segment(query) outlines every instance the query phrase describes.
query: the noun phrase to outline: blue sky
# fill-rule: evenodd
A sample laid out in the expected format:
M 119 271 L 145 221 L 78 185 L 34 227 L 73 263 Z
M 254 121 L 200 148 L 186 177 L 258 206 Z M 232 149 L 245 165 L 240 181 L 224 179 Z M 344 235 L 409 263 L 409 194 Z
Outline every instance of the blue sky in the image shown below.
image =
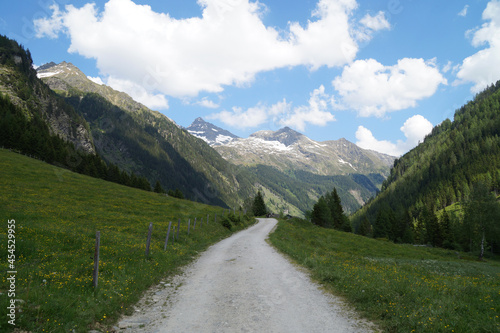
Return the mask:
M 155 110 L 159 110 L 185 128 L 196 118 L 201 117 L 242 137 L 259 130 L 276 130 L 287 125 L 318 141 L 335 140 L 343 137 L 363 147 L 399 156 L 412 148 L 436 125 L 440 123 L 487 85 L 500 79 L 500 0 L 387 0 L 383 1 L 341 0 L 280 1 L 276 0 L 188 0 L 178 1 L 100 0 L 92 2 L 85 0 L 26 0 L 0 3 L 0 33 L 17 40 L 31 51 L 35 65 L 65 61 L 71 62 L 93 79 L 123 91 Z

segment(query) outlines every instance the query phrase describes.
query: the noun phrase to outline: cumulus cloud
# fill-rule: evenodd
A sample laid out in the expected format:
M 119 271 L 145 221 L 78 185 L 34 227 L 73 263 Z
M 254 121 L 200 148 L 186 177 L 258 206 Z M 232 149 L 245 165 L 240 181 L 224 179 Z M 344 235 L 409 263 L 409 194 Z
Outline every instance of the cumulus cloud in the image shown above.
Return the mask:
M 399 60 L 397 64 L 392 66 L 385 66 L 373 59 L 359 60 L 345 67 L 341 76 L 336 77 L 332 83 L 334 87 L 342 98 L 342 102 L 346 107 L 356 110 L 363 117 L 373 116 L 382 117 L 387 113 L 417 106 L 417 101 L 432 96 L 440 84 L 447 84 L 447 80 L 443 76 L 432 61 L 426 62 L 422 59 L 405 58 Z
M 196 104 L 203 107 L 213 109 L 215 109 L 219 107 L 219 104 L 217 104 L 211 100 L 206 97 L 203 97 L 203 98 L 195 103 Z
M 383 11 L 379 11 L 375 16 L 369 15 L 371 14 L 367 14 L 358 22 L 360 23 L 359 27 L 352 32 L 356 39 L 357 40 L 362 42 L 366 42 L 372 39 L 374 33 L 380 30 L 389 30 L 391 27 L 390 23 L 387 20 Z
M 206 117 L 209 119 L 217 119 L 230 126 L 238 128 L 252 128 L 263 124 L 269 122 L 283 126 L 289 126 L 301 131 L 305 131 L 306 125 L 310 124 L 318 126 L 324 126 L 329 122 L 335 121 L 334 115 L 327 110 L 331 108 L 333 101 L 331 96 L 325 93 L 324 85 L 311 92 L 308 104 L 294 107 L 284 99 L 277 103 L 270 106 L 260 104 L 254 107 L 244 110 L 242 108 L 234 107 L 231 112 L 226 110 Z
M 471 92 L 476 93 L 486 88 L 489 84 L 493 83 L 500 78 L 500 1 L 494 0 L 489 2 L 482 15 L 483 20 L 489 21 L 478 28 L 467 32 L 467 35 L 472 36 L 471 42 L 474 47 L 489 46 L 471 56 L 464 59 L 457 74 L 458 80 L 454 83 L 458 84 L 472 81 L 475 85 L 471 88 Z
M 233 107 L 231 111 L 224 110 L 218 113 L 207 116 L 207 119 L 217 119 L 221 121 L 225 124 L 232 127 L 237 128 L 251 128 L 256 127 L 265 123 L 269 120 L 271 108 L 260 104 L 246 110 L 239 107 Z
M 356 132 L 357 145 L 364 149 L 368 149 L 394 156 L 400 156 L 402 155 L 416 146 L 432 131 L 433 126 L 427 119 L 420 115 L 415 115 L 407 120 L 400 129 L 406 137 L 406 141 L 398 140 L 396 144 L 386 140 L 377 140 L 373 135 L 371 131 L 363 126 L 359 126 Z
M 107 80 L 107 84 L 114 89 L 120 91 L 127 93 L 130 96 L 136 101 L 141 103 L 151 109 L 168 109 L 169 107 L 168 101 L 164 95 L 160 94 L 149 93 L 143 86 L 139 85 L 132 81 L 118 79 L 110 76 Z
M 312 92 L 309 100 L 308 105 L 300 106 L 283 115 L 279 122 L 282 125 L 292 127 L 300 131 L 305 131 L 306 125 L 308 123 L 319 126 L 324 126 L 329 122 L 335 121 L 334 115 L 330 112 L 328 110 L 333 102 L 332 97 L 325 93 L 325 89 L 322 84 L 320 87 Z
M 55 38 L 64 32 L 71 40 L 69 51 L 97 60 L 97 66 L 103 75 L 145 86 L 148 92 L 156 91 L 175 97 L 195 96 L 202 91 L 213 93 L 221 92 L 228 85 L 238 86 L 251 84 L 257 73 L 285 67 L 304 65 L 314 70 L 322 66 L 341 66 L 352 61 L 359 48 L 351 35 L 350 16 L 357 6 L 356 0 L 319 0 L 306 26 L 291 21 L 287 31 L 280 31 L 263 23 L 262 19 L 265 9 L 258 1 L 240 0 L 198 0 L 202 13 L 201 17 L 174 19 L 167 13 L 155 13 L 150 6 L 137 4 L 130 0 L 109 0 L 101 11 L 91 2 L 79 8 L 69 4 L 62 10 L 56 5 L 52 5 L 53 16 L 34 20 L 37 36 Z
M 48 8 L 53 11 L 52 15 L 50 19 L 45 19 L 47 18 L 36 20 L 34 21 L 36 33 L 36 38 L 41 38 L 45 36 L 51 39 L 57 38 L 59 34 L 64 27 L 64 19 L 63 14 L 60 10 L 58 5 L 55 3 Z
M 87 76 L 87 78 L 95 83 L 100 84 L 98 85 L 102 85 L 105 84 L 101 78 L 99 77 L 95 77 Z
M 366 14 L 360 21 L 361 24 L 370 29 L 374 31 L 382 30 L 386 29 L 390 29 L 390 24 L 385 17 L 385 13 L 383 11 L 379 11 L 376 16 L 371 16 L 370 14 Z

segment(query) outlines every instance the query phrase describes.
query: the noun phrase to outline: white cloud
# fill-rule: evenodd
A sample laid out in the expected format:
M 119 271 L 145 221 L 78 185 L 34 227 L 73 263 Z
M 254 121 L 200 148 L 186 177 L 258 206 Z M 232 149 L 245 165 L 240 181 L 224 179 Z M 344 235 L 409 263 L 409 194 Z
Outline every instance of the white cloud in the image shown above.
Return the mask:
M 306 124 L 308 123 L 319 126 L 324 126 L 329 122 L 335 121 L 334 115 L 330 112 L 328 110 L 332 103 L 332 99 L 329 95 L 325 93 L 325 89 L 322 84 L 320 87 L 312 92 L 307 106 L 299 106 L 283 116 L 278 122 L 282 125 L 292 127 L 300 131 L 305 131 Z
M 385 17 L 385 13 L 383 11 L 379 11 L 376 16 L 371 16 L 370 14 L 366 14 L 359 22 L 360 23 L 360 27 L 352 32 L 356 39 L 357 40 L 362 42 L 366 42 L 372 39 L 373 35 L 376 31 L 383 30 L 388 30 L 392 27 Z
M 63 31 L 71 40 L 69 51 L 97 60 L 97 66 L 103 75 L 145 86 L 148 92 L 155 91 L 176 97 L 195 96 L 202 91 L 214 93 L 222 91 L 226 85 L 246 85 L 252 82 L 257 73 L 290 66 L 306 65 L 313 71 L 322 66 L 341 66 L 352 61 L 358 50 L 356 42 L 351 36 L 350 17 L 357 4 L 355 0 L 319 0 L 310 20 L 305 26 L 292 22 L 284 33 L 263 23 L 262 18 L 265 8 L 260 3 L 247 0 L 198 0 L 202 12 L 202 16 L 176 20 L 167 13 L 156 13 L 148 5 L 138 5 L 130 0 L 109 0 L 101 12 L 93 2 L 78 8 L 69 4 L 61 11 L 57 5 L 52 6 L 53 16 L 34 21 L 38 37 L 56 38 Z
M 385 13 L 383 11 L 379 11 L 376 16 L 371 16 L 370 14 L 366 14 L 360 21 L 361 24 L 370 29 L 374 31 L 382 30 L 386 29 L 390 29 L 390 24 L 385 17 Z
M 107 80 L 107 85 L 111 87 L 116 90 L 127 93 L 130 96 L 136 101 L 141 103 L 151 109 L 169 109 L 168 101 L 164 95 L 160 94 L 148 93 L 145 88 L 131 81 L 118 79 L 110 76 Z
M 360 147 L 366 149 L 373 150 L 382 153 L 394 156 L 398 156 L 402 154 L 401 153 L 395 144 L 385 140 L 381 141 L 377 140 L 373 135 L 371 131 L 363 126 L 359 126 L 357 131 L 355 135 L 357 140 L 356 144 Z
M 207 119 L 217 119 L 221 121 L 225 124 L 237 128 L 251 128 L 256 127 L 268 121 L 269 117 L 269 108 L 265 106 L 261 105 L 256 105 L 258 106 L 244 110 L 238 107 L 233 107 L 232 111 L 225 110 L 218 113 L 207 116 Z
M 486 88 L 490 84 L 500 79 L 500 1 L 494 0 L 489 2 L 482 16 L 483 20 L 488 21 L 479 28 L 467 32 L 466 35 L 472 36 L 472 42 L 473 47 L 490 46 L 481 50 L 464 60 L 457 75 L 458 80 L 454 83 L 474 82 L 474 86 L 470 89 L 474 94 Z
M 87 76 L 87 78 L 95 83 L 100 84 L 98 85 L 102 85 L 105 84 L 100 77 L 95 77 Z
M 405 58 L 399 60 L 395 66 L 385 66 L 373 59 L 363 60 L 358 60 L 350 65 L 345 67 L 341 76 L 336 77 L 332 83 L 342 98 L 342 103 L 347 107 L 358 111 L 359 115 L 365 117 L 372 116 L 383 117 L 386 113 L 405 109 L 416 106 L 417 101 L 432 96 L 440 84 L 447 84 L 447 80 L 442 75 L 432 61 L 426 62 L 422 59 Z
M 452 61 L 448 61 L 446 65 L 444 67 L 443 65 L 442 71 L 443 73 L 447 73 L 448 72 L 454 68 L 453 63 Z
M 39 38 L 46 36 L 51 39 L 57 38 L 59 34 L 64 28 L 64 20 L 63 13 L 60 12 L 58 4 L 54 4 L 49 7 L 53 12 L 50 19 L 45 19 L 35 20 L 34 22 L 36 33 L 36 37 Z
M 400 129 L 404 134 L 406 138 L 406 141 L 398 140 L 396 144 L 386 140 L 377 140 L 373 135 L 371 131 L 363 126 L 359 126 L 356 132 L 357 145 L 364 149 L 368 149 L 394 156 L 400 156 L 402 155 L 416 146 L 432 131 L 433 126 L 427 119 L 420 115 L 415 115 L 407 120 Z
M 462 17 L 466 17 L 468 12 L 469 5 L 465 5 L 465 7 L 457 14 Z
M 286 99 L 270 106 L 259 104 L 257 106 L 244 110 L 241 108 L 235 107 L 230 111 L 225 110 L 216 114 L 212 114 L 206 118 L 211 119 L 218 119 L 227 125 L 238 128 L 249 128 L 256 127 L 265 123 L 270 122 L 284 126 L 289 126 L 301 131 L 305 131 L 307 123 L 319 126 L 325 126 L 328 122 L 335 121 L 334 115 L 328 111 L 333 102 L 332 97 L 325 93 L 325 86 L 321 86 L 310 94 L 310 98 L 307 105 L 303 105 L 296 107 L 292 107 L 292 104 L 287 102 Z
M 199 105 L 206 108 L 215 109 L 219 107 L 219 105 L 214 102 L 213 101 L 208 99 L 207 97 L 203 97 L 201 100 L 196 102 L 195 104 Z

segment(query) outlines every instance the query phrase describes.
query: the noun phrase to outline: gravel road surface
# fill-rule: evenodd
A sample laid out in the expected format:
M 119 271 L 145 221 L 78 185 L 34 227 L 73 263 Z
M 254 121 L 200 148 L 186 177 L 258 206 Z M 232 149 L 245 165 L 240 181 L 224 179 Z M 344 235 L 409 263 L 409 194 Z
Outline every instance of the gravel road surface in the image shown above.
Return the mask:
M 372 332 L 374 326 L 361 319 L 339 299 L 325 293 L 308 277 L 307 273 L 293 265 L 266 242 L 266 237 L 277 224 L 276 219 L 260 219 L 257 224 L 226 239 L 211 247 L 205 252 L 180 275 L 163 282 L 146 293 L 132 316 L 123 318 L 118 324 L 121 332 L 152 332 L 156 333 L 177 332 L 308 332 Z

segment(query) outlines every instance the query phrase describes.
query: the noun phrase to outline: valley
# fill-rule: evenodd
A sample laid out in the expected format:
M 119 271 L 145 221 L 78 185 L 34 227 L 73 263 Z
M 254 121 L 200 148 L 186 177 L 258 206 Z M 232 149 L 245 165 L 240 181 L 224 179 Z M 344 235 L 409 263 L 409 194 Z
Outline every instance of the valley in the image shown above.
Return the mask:
M 447 119 L 434 126 L 417 145 L 398 158 L 361 147 L 343 138 L 315 141 L 284 123 L 279 130 L 260 130 L 243 138 L 198 117 L 185 129 L 161 112 L 150 109 L 127 94 L 97 82 L 70 62 L 48 63 L 35 69 L 31 53 L 16 41 L 0 35 L 0 207 L 7 220 L 16 222 L 18 282 L 16 289 L 21 298 L 15 309 L 20 327 L 29 331 L 79 332 L 112 330 L 121 315 L 131 315 L 142 293 L 175 275 L 210 246 L 256 222 L 251 212 L 257 192 L 262 193 L 267 211 L 282 217 L 270 237 L 273 246 L 313 273 L 312 277 L 332 293 L 346 298 L 358 312 L 387 331 L 491 332 L 498 331 L 500 225 L 500 81 L 489 85 Z M 96 231 L 102 231 L 101 283 L 97 289 L 92 289 L 92 258 Z M 320 109 L 334 100 L 326 101 L 325 86 L 311 93 L 310 104 Z M 147 224 L 154 223 L 152 254 L 144 256 Z M 10 237 L 6 228 L 0 234 L 5 244 Z M 8 290 L 8 281 L 2 280 L 0 291 Z M 273 326 L 279 319 L 275 318 L 260 328 Z M 303 111 L 284 102 L 287 110 Z M 243 279 L 239 268 L 232 279 Z M 400 129 L 408 137 L 407 122 Z M 0 329 L 13 330 L 3 321 Z M 177 232 L 169 234 L 172 220 Z M 0 304 L 6 309 L 8 300 L 4 297 Z M 2 256 L 7 258 L 8 250 L 2 246 Z M 5 260 L 0 267 L 8 270 Z M 262 305 L 258 297 L 252 300 Z

